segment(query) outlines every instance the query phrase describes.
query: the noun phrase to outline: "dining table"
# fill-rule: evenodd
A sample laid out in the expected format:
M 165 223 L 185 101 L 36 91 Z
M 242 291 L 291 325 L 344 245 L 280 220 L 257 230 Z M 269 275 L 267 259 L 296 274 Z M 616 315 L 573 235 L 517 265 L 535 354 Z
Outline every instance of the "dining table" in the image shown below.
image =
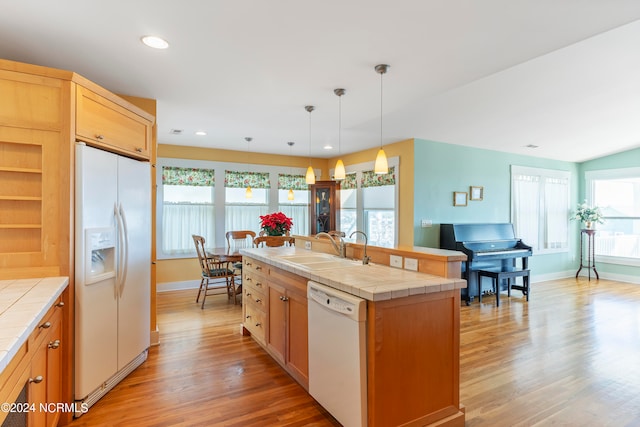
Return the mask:
M 242 261 L 242 256 L 238 249 L 234 249 L 226 247 L 219 247 L 215 248 L 209 248 L 206 250 L 207 256 L 218 258 L 220 262 L 241 263 Z

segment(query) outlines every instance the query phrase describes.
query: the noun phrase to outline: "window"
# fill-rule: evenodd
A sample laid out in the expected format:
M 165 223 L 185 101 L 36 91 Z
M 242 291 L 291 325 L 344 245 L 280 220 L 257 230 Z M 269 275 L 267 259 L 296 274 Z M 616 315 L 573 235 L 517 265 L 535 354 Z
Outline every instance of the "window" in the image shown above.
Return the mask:
M 159 237 L 161 253 L 169 255 L 191 254 L 194 250 L 192 234 L 202 235 L 206 241 L 215 241 L 214 201 L 215 172 L 211 169 L 162 166 L 162 190 L 159 202 L 162 204 L 162 233 Z
M 389 174 L 376 174 L 372 171 L 366 171 L 362 173 L 361 184 L 363 201 L 364 221 L 365 232 L 368 236 L 370 244 L 377 246 L 388 247 L 393 247 L 395 239 L 395 168 L 389 167 Z
M 269 208 L 268 199 L 270 186 L 269 173 L 255 172 L 236 172 L 227 170 L 225 173 L 225 230 L 251 230 L 258 234 L 260 230 L 260 221 L 259 217 L 268 213 Z M 250 186 L 252 190 L 252 197 L 247 199 L 247 186 Z
M 605 224 L 597 224 L 597 232 L 595 240 L 595 254 L 602 260 L 609 262 L 630 265 L 640 265 L 640 168 L 625 168 L 627 169 L 592 171 L 585 174 L 587 185 L 587 195 L 591 205 L 599 206 L 604 216 Z
M 347 173 L 345 179 L 342 181 L 340 189 L 340 230 L 344 232 L 348 236 L 358 229 L 357 222 L 357 194 L 357 175 L 354 171 L 353 173 Z
M 398 157 L 389 159 L 390 166 L 388 174 L 375 174 L 370 168 L 374 165 L 353 165 L 348 169 L 356 169 L 356 172 L 349 170 L 341 185 L 340 196 L 340 228 L 348 237 L 354 230 L 362 230 L 367 234 L 369 243 L 376 246 L 387 247 L 394 247 L 397 243 L 397 190 L 398 182 L 396 172 L 398 165 Z
M 310 231 L 309 222 L 309 214 L 310 192 L 305 180 L 305 175 L 278 174 L 278 209 L 293 221 L 293 226 L 289 234 L 308 235 Z M 293 200 L 289 200 L 289 190 L 293 190 Z
M 512 191 L 511 204 L 511 215 L 517 237 L 522 239 L 524 243 L 532 246 L 537 253 L 568 252 L 569 189 L 570 173 L 566 171 L 553 170 L 515 166 L 511 166 Z

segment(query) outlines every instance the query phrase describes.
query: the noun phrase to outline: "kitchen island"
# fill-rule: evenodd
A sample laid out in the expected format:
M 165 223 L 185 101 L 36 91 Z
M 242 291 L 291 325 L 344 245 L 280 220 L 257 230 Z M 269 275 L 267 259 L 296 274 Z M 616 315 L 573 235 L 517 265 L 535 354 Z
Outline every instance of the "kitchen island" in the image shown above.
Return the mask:
M 361 261 L 350 260 L 295 247 L 243 249 L 243 331 L 250 335 L 304 387 L 308 389 L 307 281 L 311 280 L 366 300 L 367 422 L 369 426 L 427 425 L 464 426 L 464 408 L 459 401 L 459 331 L 460 289 L 466 287 L 466 282 L 458 278 L 448 278 L 375 264 L 363 265 Z

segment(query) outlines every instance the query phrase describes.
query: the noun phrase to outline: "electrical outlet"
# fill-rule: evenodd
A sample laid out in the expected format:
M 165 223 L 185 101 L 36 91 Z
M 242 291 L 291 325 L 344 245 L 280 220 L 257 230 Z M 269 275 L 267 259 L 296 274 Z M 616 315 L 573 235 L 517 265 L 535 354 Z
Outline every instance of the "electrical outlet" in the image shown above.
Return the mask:
M 432 220 L 428 219 L 422 219 L 421 223 L 421 227 L 423 228 L 427 228 L 432 227 Z
M 305 249 L 310 250 L 311 250 L 312 246 L 312 242 L 310 241 L 305 241 L 304 246 Z
M 404 268 L 409 270 L 416 271 L 418 270 L 418 264 L 417 259 L 407 258 L 405 258 L 404 264 Z
M 390 265 L 391 267 L 402 268 L 403 260 L 402 256 L 390 255 Z

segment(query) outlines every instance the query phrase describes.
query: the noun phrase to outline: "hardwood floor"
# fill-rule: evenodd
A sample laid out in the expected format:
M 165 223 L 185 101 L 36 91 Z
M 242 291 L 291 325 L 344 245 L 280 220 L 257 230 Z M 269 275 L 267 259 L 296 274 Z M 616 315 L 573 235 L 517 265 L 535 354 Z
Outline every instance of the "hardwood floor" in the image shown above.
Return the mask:
M 461 307 L 461 375 L 460 398 L 467 411 L 466 426 L 640 426 L 640 286 L 603 280 L 567 280 L 533 284 L 530 302 L 526 302 L 518 290 L 509 299 L 503 294 L 500 307 L 495 307 L 495 298 L 485 297 L 483 302 Z M 149 359 L 91 408 L 89 412 L 71 423 L 72 427 L 93 426 L 339 426 L 319 405 L 249 338 L 240 336 L 241 307 L 228 304 L 225 296 L 210 296 L 203 311 L 195 301 L 195 291 L 179 291 L 158 294 L 158 315 L 162 344 L 151 349 Z

